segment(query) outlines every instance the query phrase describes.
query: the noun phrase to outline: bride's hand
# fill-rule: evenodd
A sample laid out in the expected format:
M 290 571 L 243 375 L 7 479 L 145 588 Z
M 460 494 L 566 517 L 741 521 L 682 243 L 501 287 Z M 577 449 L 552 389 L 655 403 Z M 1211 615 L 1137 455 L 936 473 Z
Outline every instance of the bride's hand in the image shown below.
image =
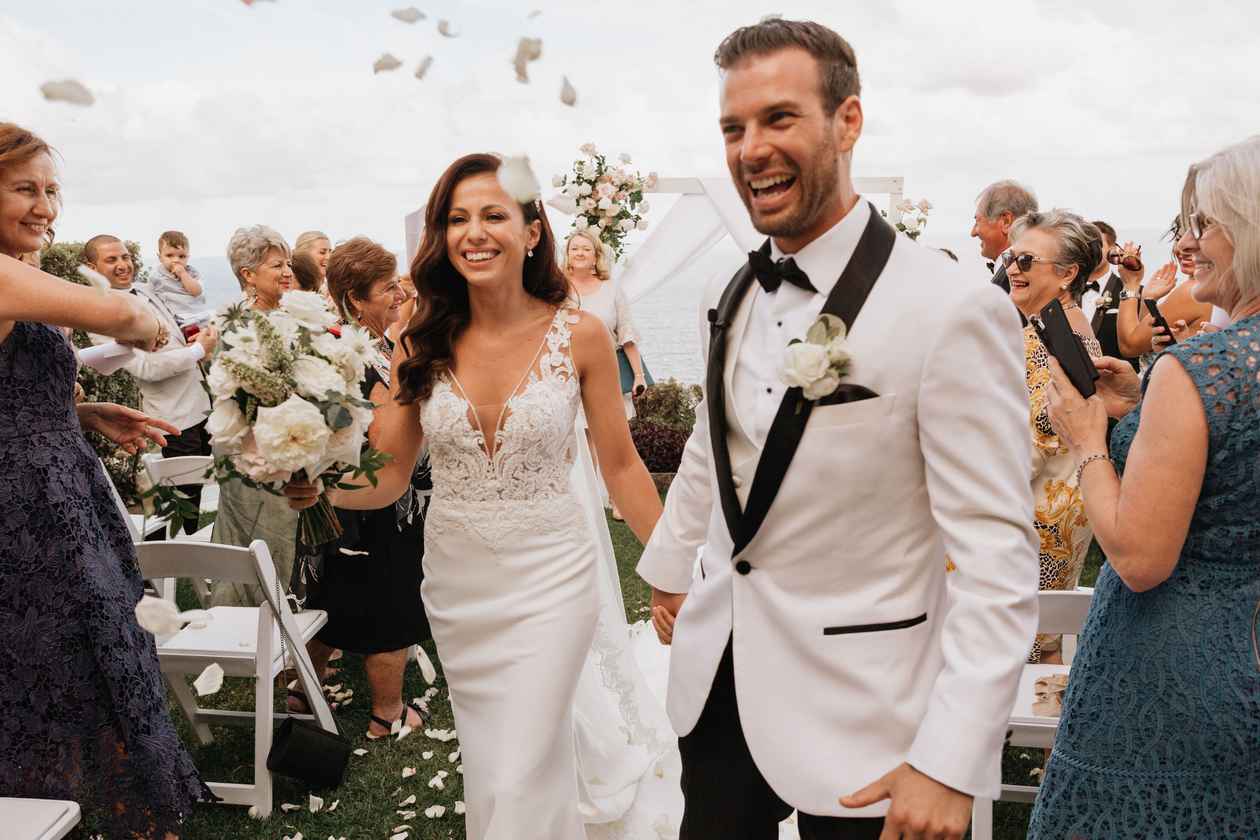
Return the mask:
M 651 598 L 651 610 L 653 626 L 657 633 L 659 639 L 663 645 L 671 645 L 675 621 L 686 597 L 686 593 L 677 594 L 664 592 L 653 587 Z

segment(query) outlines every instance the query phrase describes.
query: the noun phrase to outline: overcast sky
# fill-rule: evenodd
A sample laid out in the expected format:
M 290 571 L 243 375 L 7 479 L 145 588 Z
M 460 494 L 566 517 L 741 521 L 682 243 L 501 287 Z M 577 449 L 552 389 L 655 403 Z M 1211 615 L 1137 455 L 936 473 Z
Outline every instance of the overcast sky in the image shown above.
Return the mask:
M 1110 0 L 1045 2 L 834 0 L 767 5 L 739 0 L 635 0 L 615 3 L 550 0 L 414 0 L 428 18 L 410 26 L 387 14 L 413 0 L 261 0 L 250 7 L 238 0 L 51 0 L 0 4 L 0 117 L 33 128 L 64 156 L 65 209 L 57 228 L 63 241 L 108 231 L 152 246 L 160 230 L 178 227 L 191 235 L 194 255 L 221 254 L 230 232 L 238 225 L 267 222 L 291 240 L 303 229 L 324 228 L 336 239 L 364 233 L 402 250 L 402 216 L 422 203 L 438 174 L 458 154 L 483 150 L 529 154 L 544 182 L 569 164 L 584 141 L 633 156 L 637 165 L 665 176 L 724 175 L 712 51 L 724 33 L 769 13 L 820 20 L 848 37 L 858 53 L 867 123 L 854 163 L 855 175 L 904 175 L 908 197 L 933 201 L 932 233 L 966 233 L 978 189 L 994 179 L 1013 176 L 1035 187 L 1044 206 L 1066 206 L 1130 229 L 1162 227 L 1173 213 L 1187 164 L 1260 130 L 1260 64 L 1255 57 L 1260 5 L 1252 0 Z M 60 77 L 81 79 L 98 98 L 90 109 L 43 101 L 39 85 Z M 517 83 L 510 62 L 522 34 L 543 38 L 543 57 L 530 66 L 532 84 Z M 371 64 L 385 50 L 404 60 L 402 69 L 374 76 Z M 579 93 L 575 109 L 559 102 L 561 77 L 567 75 Z M 412 72 L 426 54 L 435 58 L 426 79 L 417 81 Z M 449 19 L 456 38 L 437 33 L 441 18 Z

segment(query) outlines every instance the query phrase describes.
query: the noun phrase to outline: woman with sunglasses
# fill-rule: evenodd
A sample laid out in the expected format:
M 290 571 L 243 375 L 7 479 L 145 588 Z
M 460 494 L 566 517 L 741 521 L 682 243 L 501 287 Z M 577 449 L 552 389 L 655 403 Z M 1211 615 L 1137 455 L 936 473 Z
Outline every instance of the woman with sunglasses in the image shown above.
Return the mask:
M 1180 341 L 1193 334 L 1201 325 L 1211 320 L 1212 306 L 1194 298 L 1194 258 L 1180 244 L 1183 227 L 1180 217 L 1174 219 L 1168 233 L 1173 244 L 1172 252 L 1173 260 L 1155 271 L 1147 285 L 1143 285 L 1144 269 L 1140 256 L 1140 248 L 1129 242 L 1112 250 L 1107 259 L 1115 265 L 1124 285 L 1118 306 L 1117 325 L 1118 346 L 1126 356 L 1140 359 L 1143 370 L 1154 360 L 1154 355 L 1172 342 L 1161 327 L 1157 328 L 1144 300 L 1156 300 L 1161 314 L 1174 331 L 1174 339 Z M 1185 278 L 1180 284 L 1176 281 L 1179 273 Z
M 1039 538 L 1040 589 L 1071 590 L 1077 585 L 1092 536 L 1080 491 L 1071 480 L 1075 465 L 1070 454 L 1051 427 L 1048 412 L 1049 356 L 1032 323 L 1025 327 L 1026 382 L 1030 403 L 1030 425 L 1033 443 L 1032 488 L 1035 502 L 1034 519 Z M 1101 240 L 1097 229 L 1076 214 L 1054 209 L 1048 212 L 1033 211 L 1019 218 L 1011 229 L 1012 248 L 1001 256 L 1011 285 L 1010 297 L 1027 319 L 1034 318 L 1055 299 L 1062 305 L 1070 324 L 1092 357 L 1101 357 L 1102 351 L 1079 304 L 1087 280 L 1101 259 Z M 1061 664 L 1060 635 L 1037 635 L 1028 661 Z
M 1216 332 L 1187 338 L 1159 356 L 1146 372 L 1135 410 L 1100 396 L 1082 399 L 1055 368 L 1050 415 L 1060 438 L 1070 447 L 1098 541 L 1107 555 L 1073 665 L 1058 732 L 1031 821 L 1029 838 L 1198 838 L 1202 840 L 1260 837 L 1260 664 L 1255 625 L 1260 592 L 1260 488 L 1257 469 L 1260 436 L 1260 138 L 1255 136 L 1190 167 L 1181 202 L 1188 229 L 1178 243 L 1195 261 L 1195 300 L 1225 309 L 1233 323 Z M 1105 436 L 1108 414 L 1122 417 L 1107 451 Z

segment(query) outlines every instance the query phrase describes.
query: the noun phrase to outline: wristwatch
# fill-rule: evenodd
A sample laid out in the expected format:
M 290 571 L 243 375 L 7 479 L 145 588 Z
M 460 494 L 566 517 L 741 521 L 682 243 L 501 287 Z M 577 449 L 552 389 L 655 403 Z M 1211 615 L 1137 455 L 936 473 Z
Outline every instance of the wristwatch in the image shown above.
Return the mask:
M 1140 300 L 1142 296 L 1142 289 L 1140 286 L 1137 291 L 1122 290 L 1119 295 L 1119 299 L 1122 301 L 1130 299 L 1135 299 Z

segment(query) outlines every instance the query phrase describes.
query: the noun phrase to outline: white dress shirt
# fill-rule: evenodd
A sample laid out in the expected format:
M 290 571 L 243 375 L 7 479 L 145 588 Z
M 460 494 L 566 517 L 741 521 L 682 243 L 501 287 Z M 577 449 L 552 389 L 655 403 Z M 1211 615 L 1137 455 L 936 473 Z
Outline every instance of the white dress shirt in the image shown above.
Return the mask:
M 768 293 L 756 283 L 748 325 L 739 348 L 728 348 L 728 352 L 738 354 L 732 378 L 732 395 L 735 406 L 751 407 L 750 415 L 739 418 L 753 442 L 763 447 L 787 387 L 780 376 L 786 348 L 793 339 L 804 339 L 807 330 L 820 313 L 828 297 L 852 255 L 865 228 L 871 212 L 868 202 L 859 195 L 857 204 L 841 221 L 795 254 L 784 254 L 771 240 L 771 258 L 776 261 L 790 255 L 817 291 L 812 293 L 785 282 L 774 293 Z
M 1097 279 L 1099 290 L 1088 290 L 1083 293 L 1080 306 L 1086 320 L 1092 321 L 1097 308 L 1097 305 L 1103 291 L 1110 280 L 1111 274 L 1110 270 Z

